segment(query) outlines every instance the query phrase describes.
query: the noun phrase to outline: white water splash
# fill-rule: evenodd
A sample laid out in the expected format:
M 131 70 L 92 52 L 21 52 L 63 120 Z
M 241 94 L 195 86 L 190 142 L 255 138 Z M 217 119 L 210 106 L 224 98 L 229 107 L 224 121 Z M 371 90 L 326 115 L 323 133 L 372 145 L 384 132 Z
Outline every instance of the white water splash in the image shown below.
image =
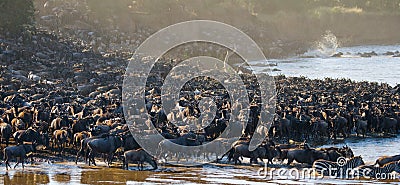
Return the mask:
M 339 46 L 338 40 L 336 36 L 330 31 L 328 30 L 322 35 L 320 40 L 315 42 L 314 46 L 308 51 L 303 55 L 306 57 L 317 57 L 326 58 L 331 56 L 336 53 L 337 49 Z

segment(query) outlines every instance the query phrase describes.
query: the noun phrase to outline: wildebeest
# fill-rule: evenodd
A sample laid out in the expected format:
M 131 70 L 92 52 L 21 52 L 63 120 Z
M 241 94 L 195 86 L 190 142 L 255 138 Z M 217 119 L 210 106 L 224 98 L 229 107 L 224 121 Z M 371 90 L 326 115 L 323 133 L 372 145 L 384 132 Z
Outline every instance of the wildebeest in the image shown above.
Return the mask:
M 324 136 L 328 136 L 329 138 L 329 133 L 328 129 L 329 125 L 328 123 L 322 120 L 318 120 L 312 123 L 313 125 L 313 129 L 312 131 L 314 135 L 314 138 L 322 137 Z
M 95 120 L 91 117 L 87 117 L 80 119 L 75 123 L 72 124 L 72 126 L 73 134 L 84 131 L 88 131 L 89 130 L 89 126 L 92 124 L 94 124 Z
M 262 146 L 257 147 L 255 150 L 251 151 L 249 151 L 249 145 L 245 144 L 238 144 L 233 147 L 234 152 L 233 159 L 236 165 L 238 161 L 240 164 L 241 162 L 239 159 L 239 157 L 245 157 L 250 158 L 250 163 L 254 163 L 253 162 L 257 163 L 257 160 L 258 158 L 262 160 L 264 158 L 266 158 L 267 154 L 267 149 Z
M 60 130 L 56 130 L 53 132 L 52 139 L 52 147 L 55 152 L 55 146 L 57 146 L 57 150 L 58 148 L 60 155 L 63 152 L 69 139 L 70 139 L 70 134 L 67 129 L 64 129 Z
M 101 135 L 85 138 L 81 140 L 80 144 L 80 148 L 77 153 L 76 156 L 75 164 L 76 162 L 77 164 L 77 162 L 79 158 L 79 157 L 83 155 L 84 157 L 84 161 L 87 162 L 89 151 L 88 152 L 88 147 L 87 143 L 92 140 L 95 139 L 100 138 L 104 138 L 108 136 L 108 134 L 101 134 Z
M 0 123 L 0 144 L 4 143 L 3 142 L 4 139 L 6 143 L 6 146 L 10 145 L 9 144 L 9 140 L 12 134 L 12 129 L 11 125 L 10 125 L 6 123 Z
M 332 123 L 333 133 L 334 139 L 337 139 L 337 135 L 340 134 L 342 134 L 343 137 L 347 137 L 347 126 L 348 120 L 341 116 L 337 115 L 333 118 Z
M 328 160 L 328 157 L 326 153 L 322 151 L 320 151 L 313 149 L 290 149 L 288 150 L 283 150 L 282 153 L 286 153 L 285 155 L 288 160 L 287 165 L 289 165 L 294 161 L 298 162 L 299 163 L 305 163 L 311 165 L 313 164 L 313 162 L 319 159 L 323 159 Z
M 33 116 L 33 114 L 31 110 L 26 108 L 27 109 L 25 109 L 21 112 L 18 114 L 18 118 L 22 119 L 22 121 L 26 124 L 25 127 L 29 127 L 32 126 Z
M 158 150 L 160 157 L 164 158 L 166 161 L 166 154 L 175 154 L 179 162 L 180 157 L 183 153 L 190 152 L 192 151 L 183 151 L 182 152 L 181 147 L 176 147 L 176 145 L 187 146 L 195 146 L 201 144 L 196 140 L 197 136 L 193 133 L 188 133 L 174 139 L 165 139 L 160 142 L 158 146 Z
M 379 127 L 380 127 L 380 131 L 384 131 L 388 133 L 397 133 L 397 120 L 393 118 L 385 117 L 381 120 Z
M 386 164 L 391 162 L 400 160 L 400 155 L 396 155 L 392 156 L 383 156 L 377 159 L 375 165 L 377 164 L 381 167 Z
M 337 161 L 339 157 L 351 158 L 355 156 L 354 155 L 351 149 L 351 148 L 346 145 L 341 148 L 334 147 L 324 148 L 319 148 L 316 150 L 323 151 L 328 155 L 328 159 L 327 160 L 334 162 L 336 162 Z
M 80 146 L 81 141 L 86 138 L 90 137 L 90 133 L 86 131 L 82 131 L 82 132 L 75 133 L 73 137 L 72 143 L 74 147 L 77 147 L 78 145 Z
M 11 167 L 9 163 L 9 160 L 13 158 L 19 158 L 19 159 L 15 165 L 14 168 L 20 163 L 22 163 L 22 167 L 24 168 L 24 160 L 27 156 L 27 154 L 28 154 L 35 151 L 35 146 L 33 145 L 22 144 L 24 145 L 10 146 L 6 147 L 4 150 L 4 154 L 6 166 L 6 170 L 8 170 L 8 167 L 12 168 Z
M 367 121 L 361 120 L 361 118 L 357 118 L 356 120 L 355 118 L 354 128 L 358 137 L 359 133 L 360 135 L 361 133 L 364 138 L 366 133 L 367 133 L 368 129 L 368 125 Z
M 41 136 L 39 132 L 32 128 L 28 128 L 27 130 L 19 130 L 15 132 L 14 131 L 13 137 L 15 141 L 16 144 L 23 144 L 23 142 L 30 142 L 39 144 L 43 144 L 43 142 Z
M 121 137 L 119 136 L 107 136 L 109 137 L 94 139 L 92 140 L 87 143 L 89 151 L 89 166 L 92 159 L 93 164 L 96 165 L 94 159 L 95 155 L 98 153 L 107 154 L 108 156 L 107 165 L 110 166 L 110 163 L 111 165 L 114 154 L 118 148 L 122 146 L 123 142 Z
M 66 116 L 62 116 L 62 118 L 60 117 L 56 118 L 51 122 L 50 127 L 52 132 L 56 130 L 59 130 L 64 127 L 69 127 L 68 123 L 69 121 L 68 122 L 68 117 Z
M 131 162 L 136 162 L 138 165 L 138 169 L 143 170 L 143 163 L 146 162 L 150 164 L 153 168 L 153 169 L 157 169 L 157 163 L 155 159 L 144 150 L 141 147 L 140 149 L 132 150 L 131 150 L 124 152 L 123 163 L 123 169 L 128 169 L 130 161 Z
M 14 132 L 19 130 L 23 130 L 26 129 L 26 125 L 24 121 L 22 119 L 18 118 L 13 118 L 15 119 L 12 119 L 11 123 L 13 131 Z
M 123 141 L 123 145 L 124 151 L 133 150 L 139 149 L 140 147 L 140 146 L 130 132 L 127 132 L 122 135 L 122 136 L 124 143 Z

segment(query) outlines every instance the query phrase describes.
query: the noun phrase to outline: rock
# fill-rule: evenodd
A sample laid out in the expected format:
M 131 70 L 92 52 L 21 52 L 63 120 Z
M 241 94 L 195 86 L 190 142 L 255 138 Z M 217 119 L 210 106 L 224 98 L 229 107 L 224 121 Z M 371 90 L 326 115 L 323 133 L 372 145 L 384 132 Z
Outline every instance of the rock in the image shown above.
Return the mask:
M 372 57 L 369 53 L 363 53 L 359 56 L 367 58 Z
M 340 57 L 344 54 L 341 52 L 339 52 L 333 55 L 331 56 L 334 57 Z
M 390 51 L 389 51 L 384 54 L 385 55 L 395 55 L 395 53 Z

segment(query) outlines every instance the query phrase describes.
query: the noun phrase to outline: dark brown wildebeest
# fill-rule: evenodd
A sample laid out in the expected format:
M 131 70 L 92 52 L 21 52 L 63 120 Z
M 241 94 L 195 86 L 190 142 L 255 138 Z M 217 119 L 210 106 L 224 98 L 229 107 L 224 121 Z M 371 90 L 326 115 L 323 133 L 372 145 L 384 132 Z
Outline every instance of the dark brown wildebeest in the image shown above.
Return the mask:
M 141 148 L 140 146 L 130 132 L 126 132 L 122 134 L 123 142 L 124 140 L 123 145 L 124 151 L 133 150 L 135 150 Z
M 272 143 L 269 143 L 265 144 L 259 145 L 265 148 L 266 150 L 266 154 L 263 158 L 267 159 L 267 163 L 273 164 L 273 159 L 276 157 L 280 157 L 281 155 L 281 149 L 276 147 L 273 145 L 270 144 Z
M 28 128 L 27 130 L 19 130 L 14 133 L 13 136 L 14 139 L 16 144 L 23 144 L 23 142 L 27 142 L 38 143 L 42 144 L 43 143 L 39 132 L 32 128 Z
M 267 157 L 267 149 L 261 146 L 257 147 L 254 151 L 249 151 L 249 145 L 243 144 L 239 144 L 234 146 L 234 152 L 233 159 L 236 165 L 238 161 L 240 164 L 241 162 L 239 159 L 239 157 L 245 157 L 250 158 L 250 163 L 254 163 L 253 162 L 257 163 L 257 159 L 260 158 L 261 160 Z
M 3 138 L 5 140 L 6 144 L 7 147 L 9 144 L 9 140 L 12 134 L 12 129 L 11 125 L 10 125 L 6 123 L 0 123 L 0 144 L 4 143 L 3 142 Z
M 112 160 L 115 153 L 118 148 L 122 146 L 123 142 L 122 138 L 119 136 L 107 136 L 109 137 L 94 139 L 92 140 L 87 143 L 89 151 L 89 166 L 92 159 L 93 164 L 96 165 L 95 162 L 94 158 L 97 153 L 107 154 L 108 156 L 107 164 L 109 167 L 111 163 L 112 165 Z
M 165 139 L 160 142 L 158 146 L 158 151 L 160 155 L 158 155 L 166 160 L 167 160 L 166 155 L 172 154 L 171 155 L 175 154 L 175 157 L 176 155 L 178 161 L 179 161 L 182 154 L 186 152 L 192 152 L 190 151 L 182 151 L 182 147 L 176 147 L 176 145 L 187 146 L 196 146 L 201 144 L 197 141 L 197 137 L 196 134 L 190 132 L 185 134 L 180 137 L 173 139 Z
M 395 161 L 396 161 L 400 160 L 400 155 L 395 155 L 393 156 L 383 156 L 377 159 L 375 165 L 377 164 L 381 167 L 388 163 Z
M 355 156 L 354 155 L 351 149 L 347 146 L 343 146 L 342 148 L 333 147 L 325 148 L 319 148 L 315 150 L 322 151 L 323 151 L 328 155 L 329 159 L 326 159 L 333 162 L 335 162 L 337 161 L 339 157 L 351 158 Z
M 152 170 L 157 169 L 157 163 L 155 158 L 154 158 L 141 148 L 140 149 L 132 150 L 131 150 L 124 152 L 123 163 L 123 169 L 128 169 L 129 167 L 129 163 L 131 162 L 135 162 L 138 164 L 138 168 L 139 170 L 143 170 L 143 163 L 146 162 L 150 164 L 153 168 L 154 169 Z
M 319 159 L 323 159 L 327 160 L 329 159 L 327 154 L 325 152 L 316 150 L 314 149 L 290 149 L 285 152 L 287 152 L 286 156 L 288 160 L 287 166 L 288 165 L 289 165 L 294 161 L 298 162 L 299 163 L 305 163 L 311 165 L 313 164 L 313 162 Z
M 280 121 L 280 125 L 279 123 L 280 128 L 281 136 L 291 137 L 291 120 L 285 117 L 283 117 Z
M 319 120 L 315 120 L 317 121 L 312 122 L 313 126 L 313 131 L 312 129 L 314 137 L 315 138 L 326 136 L 329 137 L 329 133 L 328 128 L 329 130 L 329 124 L 323 120 L 317 119 Z
M 9 146 L 4 149 L 4 153 L 6 166 L 6 170 L 8 170 L 8 167 L 12 168 L 11 167 L 9 163 L 9 160 L 13 158 L 19 158 L 19 159 L 15 165 L 14 168 L 20 163 L 22 163 L 22 167 L 24 168 L 24 159 L 28 156 L 26 155 L 32 152 L 35 152 L 35 147 L 34 145 L 30 145 L 22 144 L 24 145 L 10 146 Z
M 347 126 L 348 120 L 344 117 L 337 115 L 333 118 L 332 122 L 333 134 L 333 136 L 335 140 L 337 139 L 337 135 L 342 134 L 342 135 L 345 139 L 347 136 Z
M 50 122 L 50 110 L 48 109 L 36 109 L 33 114 L 34 119 L 36 122 L 43 121 L 48 122 L 46 123 Z
M 397 120 L 393 118 L 385 117 L 380 121 L 379 128 L 380 126 L 380 131 L 382 132 L 384 131 L 388 133 L 392 133 L 396 134 L 397 132 Z
M 93 137 L 90 137 L 82 139 L 80 143 L 80 149 L 78 150 L 75 163 L 77 163 L 78 160 L 81 155 L 83 155 L 85 163 L 89 162 L 88 161 L 88 153 L 89 155 L 88 147 L 87 143 L 92 140 L 95 139 L 100 138 L 104 138 L 108 136 L 108 134 L 101 134 L 97 136 L 93 136 L 93 135 L 94 134 L 90 133 Z
M 358 138 L 359 134 L 362 134 L 362 137 L 365 137 L 366 132 L 367 134 L 368 128 L 368 122 L 364 120 L 360 120 L 362 119 L 360 117 L 356 117 L 354 121 L 355 122 L 354 125 L 354 129 Z
M 88 131 L 89 130 L 89 126 L 95 123 L 95 120 L 91 117 L 86 117 L 81 119 L 80 119 L 75 123 L 72 124 L 72 126 L 73 134 L 84 131 Z

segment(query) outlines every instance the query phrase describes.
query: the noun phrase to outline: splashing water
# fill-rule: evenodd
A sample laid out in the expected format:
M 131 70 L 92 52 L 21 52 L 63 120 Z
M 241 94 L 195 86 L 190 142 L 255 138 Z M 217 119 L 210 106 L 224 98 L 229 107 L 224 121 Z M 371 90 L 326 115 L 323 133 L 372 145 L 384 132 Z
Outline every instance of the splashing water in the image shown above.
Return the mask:
M 317 57 L 326 58 L 331 56 L 336 53 L 336 51 L 339 46 L 338 40 L 336 36 L 330 31 L 328 30 L 322 36 L 320 40 L 316 42 L 315 43 L 313 47 L 309 51 L 304 54 L 304 56 L 311 57 Z

